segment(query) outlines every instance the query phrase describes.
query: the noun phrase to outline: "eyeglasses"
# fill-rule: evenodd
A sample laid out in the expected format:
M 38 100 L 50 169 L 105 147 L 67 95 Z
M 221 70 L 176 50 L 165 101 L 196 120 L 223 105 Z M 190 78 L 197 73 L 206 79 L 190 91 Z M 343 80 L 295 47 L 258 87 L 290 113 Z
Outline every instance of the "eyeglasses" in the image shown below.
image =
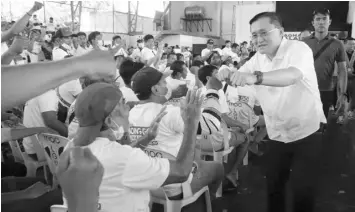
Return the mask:
M 275 28 L 269 31 L 266 31 L 258 33 L 253 33 L 251 37 L 252 41 L 253 41 L 257 40 L 258 37 L 265 39 L 270 33 L 276 30 L 280 30 L 277 28 Z

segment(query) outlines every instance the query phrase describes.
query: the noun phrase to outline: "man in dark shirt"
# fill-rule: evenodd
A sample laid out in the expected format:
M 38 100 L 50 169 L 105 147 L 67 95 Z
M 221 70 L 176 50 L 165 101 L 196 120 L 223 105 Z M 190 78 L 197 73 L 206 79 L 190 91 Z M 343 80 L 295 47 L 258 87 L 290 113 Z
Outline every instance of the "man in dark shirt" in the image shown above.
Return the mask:
M 332 82 L 332 77 L 334 73 L 335 63 L 337 63 L 338 67 L 338 81 L 340 92 L 338 98 L 336 107 L 340 108 L 344 108 L 346 97 L 347 80 L 346 57 L 346 53 L 343 44 L 338 40 L 330 37 L 328 30 L 331 23 L 330 14 L 328 9 L 320 9 L 313 11 L 313 19 L 312 23 L 315 29 L 315 31 L 312 35 L 302 40 L 312 49 L 314 57 L 324 45 L 328 45 L 328 42 L 331 42 L 329 46 L 319 56 L 314 62 L 316 72 L 318 80 L 318 84 L 325 114 L 327 117 L 330 106 L 334 104 L 334 91 L 336 88 L 336 84 Z

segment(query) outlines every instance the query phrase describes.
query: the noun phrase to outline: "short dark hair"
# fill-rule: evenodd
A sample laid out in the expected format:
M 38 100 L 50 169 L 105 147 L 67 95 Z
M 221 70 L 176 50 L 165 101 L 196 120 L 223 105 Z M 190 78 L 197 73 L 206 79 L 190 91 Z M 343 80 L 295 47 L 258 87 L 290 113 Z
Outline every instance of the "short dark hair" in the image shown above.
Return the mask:
M 202 85 L 206 85 L 207 83 L 207 78 L 208 76 L 211 77 L 213 72 L 213 71 L 219 69 L 216 66 L 212 65 L 207 65 L 205 66 L 204 66 L 198 70 L 198 76 L 199 80 L 204 84 Z
M 91 45 L 92 44 L 92 40 L 96 39 L 97 36 L 101 34 L 99 31 L 93 31 L 95 32 L 91 32 L 88 37 L 88 41 Z
M 239 45 L 237 43 L 233 43 L 231 47 L 232 48 L 237 48 Z
M 48 18 L 51 19 L 53 19 L 53 17 Z
M 262 18 L 268 18 L 270 19 L 270 23 L 274 25 L 277 28 L 282 28 L 283 26 L 282 20 L 280 16 L 277 13 L 273 12 L 263 12 L 254 16 L 249 22 L 250 26 L 251 25 L 258 20 Z
M 112 41 L 117 40 L 115 39 L 120 39 L 122 38 L 118 35 L 114 35 L 116 36 L 113 36 Z
M 177 60 L 180 60 L 180 58 L 184 58 L 183 54 L 179 53 L 177 53 L 176 56 L 177 56 Z
M 170 56 L 175 55 L 176 55 L 176 54 L 172 52 L 173 53 L 169 53 L 167 56 L 167 58 L 170 58 Z
M 85 32 L 78 32 L 77 34 L 78 38 L 80 36 L 85 36 L 86 37 L 87 36 Z
M 125 84 L 130 87 L 131 81 L 132 78 L 134 74 L 144 67 L 144 64 L 139 62 L 134 62 L 130 60 L 124 60 L 120 66 L 119 71 L 120 75 L 122 78 Z
M 326 8 L 318 8 L 314 10 L 313 13 L 313 18 L 314 20 L 315 15 L 320 14 L 325 15 L 330 17 L 330 10 Z
M 154 38 L 152 35 L 148 34 L 149 35 L 145 35 L 143 39 L 144 41 L 145 42 L 146 42 L 151 39 L 155 39 Z
M 114 56 L 114 59 L 116 62 L 119 57 L 125 58 L 124 55 L 120 55 L 122 54 Z
M 225 44 L 230 43 L 232 42 L 230 40 L 226 40 L 225 43 Z
M 192 66 L 200 67 L 204 65 L 205 64 L 201 61 L 199 60 L 195 60 L 192 62 Z
M 171 70 L 174 72 L 170 75 L 175 76 L 176 76 L 178 72 L 179 73 L 183 73 L 184 69 L 183 68 L 184 65 L 187 65 L 182 61 L 176 60 L 178 61 L 175 61 L 171 64 L 170 69 Z

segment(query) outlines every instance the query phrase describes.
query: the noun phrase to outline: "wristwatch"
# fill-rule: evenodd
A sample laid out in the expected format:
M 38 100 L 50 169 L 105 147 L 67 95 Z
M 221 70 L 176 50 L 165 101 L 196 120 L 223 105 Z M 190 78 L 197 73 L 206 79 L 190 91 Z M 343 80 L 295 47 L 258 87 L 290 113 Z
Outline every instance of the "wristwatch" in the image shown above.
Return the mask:
M 256 75 L 257 81 L 256 79 L 255 85 L 260 85 L 263 81 L 263 72 L 259 71 L 254 71 L 254 75 Z

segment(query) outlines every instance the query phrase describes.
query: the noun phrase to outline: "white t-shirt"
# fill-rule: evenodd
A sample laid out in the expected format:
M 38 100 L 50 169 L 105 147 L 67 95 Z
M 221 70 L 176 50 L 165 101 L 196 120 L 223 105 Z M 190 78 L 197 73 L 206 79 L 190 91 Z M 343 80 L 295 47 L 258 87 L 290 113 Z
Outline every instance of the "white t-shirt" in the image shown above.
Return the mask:
M 180 114 L 180 108 L 168 105 L 166 109 L 167 113 L 162 119 L 160 123 L 159 128 L 158 134 L 155 140 L 150 142 L 148 146 L 149 148 L 159 150 L 170 154 L 176 157 L 180 149 L 182 141 L 183 136 L 184 124 Z M 129 116 L 129 121 L 131 126 L 130 131 L 131 139 L 136 140 L 144 134 L 146 130 L 151 124 L 161 110 L 163 106 L 162 104 L 152 103 L 147 103 L 143 104 L 140 104 L 131 109 Z M 138 130 L 136 129 L 146 129 L 144 130 Z
M 221 108 L 220 112 L 223 114 L 225 113 L 229 113 L 229 108 L 227 102 L 226 97 L 224 93 L 223 89 L 221 89 L 218 91 L 219 99 L 219 103 Z M 205 86 L 201 88 L 202 94 L 206 94 L 206 93 L 207 90 Z
M 138 102 L 139 100 L 135 94 L 132 89 L 125 86 L 124 87 L 120 87 L 120 89 L 122 93 L 124 98 L 125 98 L 126 102 Z
M 58 47 L 54 47 L 53 51 L 52 52 L 52 57 L 53 61 L 55 61 L 63 59 L 69 54 L 63 50 L 62 49 Z
M 253 110 L 247 110 L 250 109 L 242 105 L 238 104 L 238 102 L 243 102 L 247 104 L 253 109 L 255 105 L 260 107 L 259 103 L 256 98 L 256 92 L 254 87 L 252 86 L 238 87 L 228 86 L 225 94 L 230 111 L 228 114 L 229 117 L 235 120 L 237 120 L 248 126 L 249 126 L 250 112 L 253 112 L 251 116 L 251 120 L 253 127 L 259 120 L 259 116 L 256 116 Z
M 166 180 L 169 174 L 170 166 L 168 159 L 160 158 L 152 158 L 148 156 L 140 149 L 131 147 L 127 145 L 122 145 L 116 142 L 112 142 L 106 138 L 99 137 L 91 144 L 87 146 L 102 164 L 105 170 L 102 182 L 99 188 L 99 211 L 112 212 L 149 212 L 150 195 L 149 190 L 159 189 Z M 69 142 L 67 146 L 73 146 L 72 142 Z
M 157 54 L 155 50 L 150 49 L 146 47 L 144 47 L 141 52 L 143 62 L 144 61 L 148 61 L 154 57 L 155 57 L 156 53 Z M 154 64 L 150 64 L 152 65 L 150 66 L 154 68 Z
M 57 88 L 60 96 L 60 101 L 65 105 L 69 107 L 73 103 L 77 96 L 81 93 L 82 89 L 79 79 L 75 80 L 73 80 L 63 84 Z
M 23 123 L 25 127 L 29 128 L 34 127 L 46 127 L 42 115 L 42 113 L 52 111 L 58 112 L 58 101 L 59 101 L 56 94 L 54 90 L 49 90 L 49 91 L 28 101 L 25 106 L 24 113 Z M 33 146 L 30 136 L 26 138 L 25 137 L 23 143 L 26 153 L 31 154 L 37 153 L 34 151 Z
M 56 26 L 55 28 L 56 25 L 53 23 L 48 23 L 47 25 L 47 29 L 46 30 L 51 32 L 55 32 L 56 30 L 55 31 Z
M 286 69 L 292 67 L 296 68 L 302 72 L 302 78 L 293 85 L 284 87 L 275 87 L 259 85 L 255 85 L 256 93 L 263 111 L 268 134 L 271 139 L 287 143 L 299 140 L 312 134 L 318 130 L 321 122 L 326 123 L 326 119 L 322 108 L 322 104 L 319 91 L 317 78 L 314 66 L 314 62 L 312 50 L 303 42 L 294 40 L 290 40 L 283 38 L 283 39 L 274 58 L 271 60 L 265 55 L 258 52 L 238 70 L 242 72 L 254 73 L 256 71 L 268 72 L 280 69 Z
M 85 54 L 91 51 L 92 50 L 88 48 L 84 48 L 79 45 L 78 45 L 77 49 L 74 51 L 74 55 L 76 56 L 80 56 Z
M 233 52 L 231 48 L 229 48 L 225 47 L 222 51 L 222 55 L 224 56 L 228 56 L 228 57 L 230 56 L 234 62 L 235 61 L 240 62 L 240 59 L 237 54 Z

